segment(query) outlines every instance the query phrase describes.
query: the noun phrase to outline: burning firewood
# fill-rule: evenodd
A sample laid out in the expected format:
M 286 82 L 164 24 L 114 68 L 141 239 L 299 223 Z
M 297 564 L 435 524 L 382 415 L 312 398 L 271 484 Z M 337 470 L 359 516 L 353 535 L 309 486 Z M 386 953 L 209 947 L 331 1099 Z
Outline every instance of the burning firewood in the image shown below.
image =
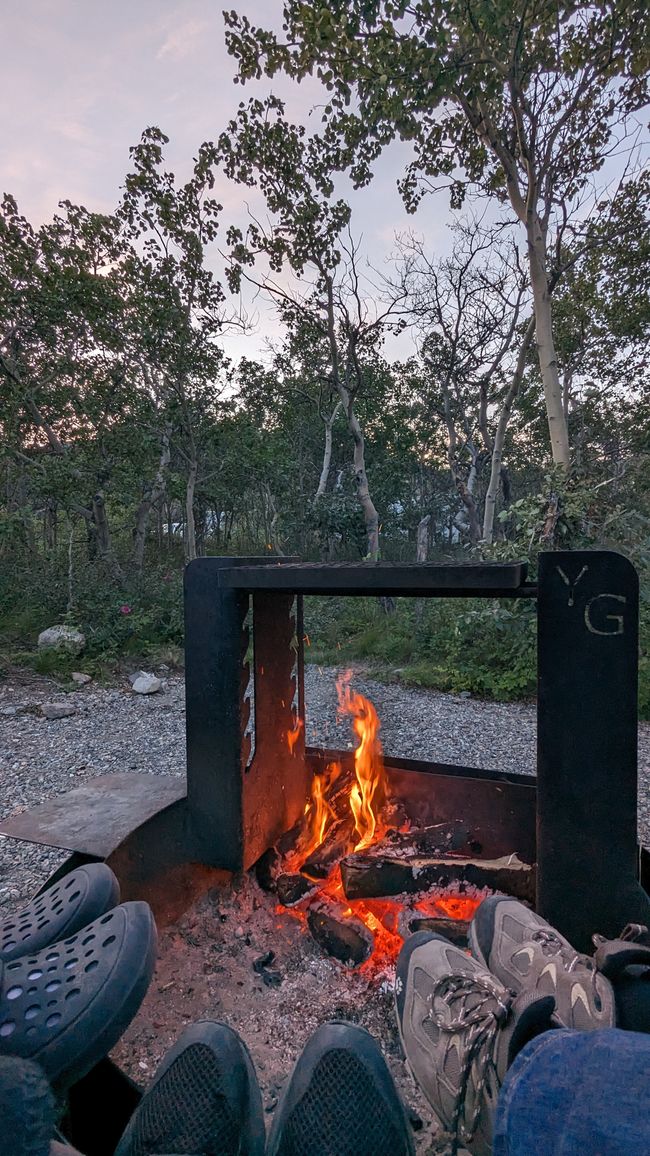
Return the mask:
M 292 906 L 299 902 L 306 896 L 314 891 L 316 884 L 303 875 L 282 873 L 276 877 L 275 886 L 279 902 L 286 907 Z
M 341 876 L 345 895 L 348 899 L 369 898 L 407 893 L 412 894 L 436 886 L 446 886 L 452 883 L 466 883 L 481 888 L 486 887 L 506 893 L 520 899 L 534 900 L 535 874 L 533 865 L 522 862 L 515 853 L 495 860 L 487 860 L 458 856 L 396 856 L 382 847 L 381 854 L 375 848 L 373 853 L 359 852 L 347 856 L 341 860 Z
M 300 868 L 301 873 L 313 879 L 325 879 L 341 858 L 349 852 L 354 845 L 354 836 L 355 828 L 353 816 L 349 815 L 342 819 L 335 821 L 329 829 L 323 841 L 309 856 Z
M 420 915 L 412 912 L 407 921 L 408 932 L 412 934 L 418 931 L 430 931 L 443 936 L 459 947 L 467 949 L 469 937 L 469 923 L 463 920 L 457 920 L 450 918 L 435 917 Z
M 350 966 L 358 966 L 367 960 L 373 951 L 374 939 L 372 932 L 358 919 L 351 915 L 344 914 L 345 910 L 343 905 L 321 900 L 311 905 L 308 912 L 307 921 L 310 932 L 320 947 L 333 957 Z

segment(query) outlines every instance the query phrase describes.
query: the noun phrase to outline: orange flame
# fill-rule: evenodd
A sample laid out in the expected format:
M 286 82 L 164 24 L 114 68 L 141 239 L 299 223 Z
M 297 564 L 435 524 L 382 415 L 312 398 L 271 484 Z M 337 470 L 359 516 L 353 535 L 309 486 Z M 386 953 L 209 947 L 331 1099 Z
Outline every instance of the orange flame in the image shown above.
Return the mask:
M 350 791 L 350 804 L 359 838 L 354 850 L 362 850 L 382 836 L 378 826 L 382 809 L 386 801 L 387 785 L 381 743 L 378 737 L 380 722 L 373 704 L 365 697 L 351 690 L 349 683 L 351 675 L 348 671 L 336 684 L 339 703 L 339 714 L 349 714 L 353 720 L 353 728 L 360 741 L 354 755 L 356 782 Z
M 299 737 L 304 725 L 303 718 L 298 717 L 294 726 L 293 729 L 287 732 L 287 744 L 291 755 L 293 755 Z
M 299 869 L 316 848 L 320 846 L 331 823 L 337 817 L 326 797 L 331 786 L 337 779 L 341 771 L 341 763 L 330 763 L 323 773 L 314 775 L 312 783 L 311 799 L 306 805 L 304 813 L 306 817 L 306 831 L 299 841 L 294 851 L 286 857 L 284 870 L 290 873 Z

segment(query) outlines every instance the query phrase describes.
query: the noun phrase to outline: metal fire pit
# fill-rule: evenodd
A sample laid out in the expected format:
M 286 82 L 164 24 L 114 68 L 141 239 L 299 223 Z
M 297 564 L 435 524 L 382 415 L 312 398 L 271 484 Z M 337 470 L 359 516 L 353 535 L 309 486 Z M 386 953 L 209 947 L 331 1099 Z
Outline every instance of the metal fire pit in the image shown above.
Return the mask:
M 187 790 L 179 780 L 149 775 L 105 776 L 0 825 L 5 835 L 70 849 L 73 863 L 103 857 L 118 871 L 125 898 L 144 897 L 172 917 L 220 872 L 247 869 L 303 812 L 313 771 L 327 758 L 349 758 L 349 752 L 325 752 L 304 745 L 302 596 L 307 595 L 522 598 L 538 600 L 538 752 L 536 777 L 385 757 L 393 791 L 410 802 L 422 823 L 464 818 L 478 833 L 485 852 L 497 856 L 513 852 L 537 865 L 537 908 L 579 949 L 588 949 L 593 931 L 614 936 L 627 921 L 650 923 L 650 901 L 639 881 L 640 852 L 637 843 L 637 715 L 638 579 L 632 565 L 620 555 L 608 552 L 560 552 L 541 555 L 538 586 L 528 583 L 525 563 L 416 564 L 305 564 L 293 560 L 204 558 L 189 564 L 185 577 L 187 737 Z M 297 734 L 292 754 L 287 748 L 287 731 Z

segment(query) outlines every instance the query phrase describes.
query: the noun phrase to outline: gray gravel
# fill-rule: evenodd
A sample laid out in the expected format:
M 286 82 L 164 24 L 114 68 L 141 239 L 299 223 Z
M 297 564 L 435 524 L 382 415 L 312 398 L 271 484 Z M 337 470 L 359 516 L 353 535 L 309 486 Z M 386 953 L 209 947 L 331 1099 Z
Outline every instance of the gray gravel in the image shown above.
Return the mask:
M 65 700 L 75 702 L 75 715 L 49 721 L 40 714 L 40 704 L 64 697 L 51 680 L 31 678 L 0 687 L 0 814 L 4 816 L 28 808 L 100 774 L 130 771 L 182 775 L 185 769 L 184 700 L 182 676 L 166 675 L 164 694 L 141 697 L 133 693 L 127 679 L 120 688 L 103 688 L 91 683 L 72 692 Z M 381 719 L 384 749 L 392 755 L 529 773 L 535 767 L 535 708 L 526 704 L 497 704 L 394 685 L 384 685 L 358 673 L 352 685 L 374 701 Z M 0 913 L 27 901 L 66 857 L 64 853 L 0 837 Z M 306 670 L 307 741 L 340 748 L 353 745 L 348 726 L 336 718 L 335 670 L 308 666 Z M 640 724 L 639 825 L 644 843 L 650 844 L 650 724 Z

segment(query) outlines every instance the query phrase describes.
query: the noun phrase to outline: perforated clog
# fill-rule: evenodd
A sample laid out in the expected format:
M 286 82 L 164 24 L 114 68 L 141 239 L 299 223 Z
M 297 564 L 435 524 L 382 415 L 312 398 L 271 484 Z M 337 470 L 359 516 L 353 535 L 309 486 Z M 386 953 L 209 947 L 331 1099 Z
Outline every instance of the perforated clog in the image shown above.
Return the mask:
M 38 952 L 0 965 L 0 1053 L 38 1061 L 51 1083 L 60 1087 L 77 1081 L 115 1045 L 137 1012 L 149 985 L 155 965 L 157 934 L 150 907 L 144 902 L 130 902 L 117 907 L 69 937 Z
M 105 863 L 90 863 L 72 871 L 39 895 L 20 911 L 0 922 L 0 962 L 6 962 L 38 952 L 45 947 L 75 933 L 116 906 L 120 897 L 118 880 Z

